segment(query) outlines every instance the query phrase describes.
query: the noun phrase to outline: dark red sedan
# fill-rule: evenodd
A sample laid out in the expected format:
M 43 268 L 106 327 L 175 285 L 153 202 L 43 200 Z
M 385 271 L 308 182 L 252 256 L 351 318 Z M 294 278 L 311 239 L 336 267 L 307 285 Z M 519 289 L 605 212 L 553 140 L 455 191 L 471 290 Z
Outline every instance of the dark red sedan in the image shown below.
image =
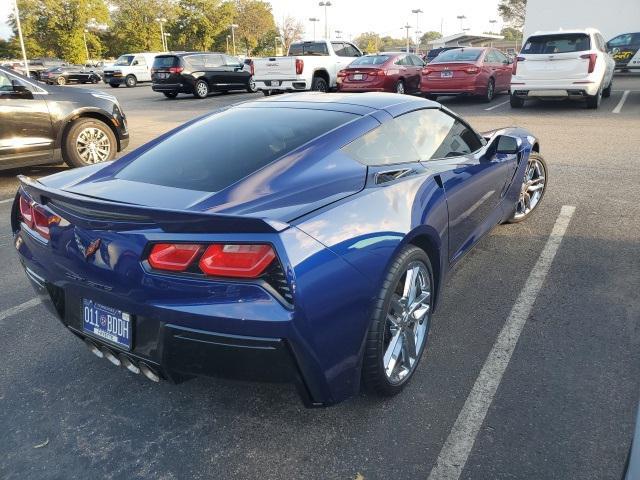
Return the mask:
M 386 52 L 377 54 L 365 55 L 357 58 L 346 68 L 338 72 L 337 83 L 338 91 L 345 92 L 370 92 L 374 91 L 402 93 L 416 93 L 420 91 L 420 84 L 421 72 L 425 64 L 418 56 L 411 54 Z
M 491 101 L 497 92 L 509 92 L 512 70 L 511 60 L 499 50 L 492 48 L 465 47 L 445 51 L 441 53 L 423 69 L 420 89 L 429 99 L 434 99 L 438 96 L 451 95 L 470 95 L 482 97 L 487 102 Z

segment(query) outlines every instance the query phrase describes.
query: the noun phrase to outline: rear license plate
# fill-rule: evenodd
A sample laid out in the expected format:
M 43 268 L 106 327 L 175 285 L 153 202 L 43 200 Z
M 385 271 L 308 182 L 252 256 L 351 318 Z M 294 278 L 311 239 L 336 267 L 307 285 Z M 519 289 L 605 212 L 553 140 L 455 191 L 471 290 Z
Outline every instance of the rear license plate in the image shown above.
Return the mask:
M 453 72 L 451 71 L 442 71 L 441 74 L 441 78 L 449 78 L 453 77 Z
M 84 331 L 109 342 L 129 350 L 131 346 L 132 328 L 131 315 L 114 308 L 103 305 L 88 299 L 83 299 L 83 329 Z
M 270 86 L 280 86 L 281 81 L 271 81 L 270 84 Z
M 354 74 L 353 77 L 354 80 L 362 80 L 364 78 L 363 74 Z
M 166 79 L 170 76 L 169 75 L 168 73 L 161 72 L 156 74 L 159 79 Z

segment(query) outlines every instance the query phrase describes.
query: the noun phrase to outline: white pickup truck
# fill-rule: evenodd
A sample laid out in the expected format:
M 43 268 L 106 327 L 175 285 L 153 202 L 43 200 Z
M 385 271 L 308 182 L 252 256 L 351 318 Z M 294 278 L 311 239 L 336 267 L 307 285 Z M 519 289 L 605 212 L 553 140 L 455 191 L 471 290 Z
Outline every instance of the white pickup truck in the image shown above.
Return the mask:
M 254 80 L 256 89 L 261 91 L 266 95 L 273 93 L 309 90 L 327 92 L 336 87 L 337 72 L 346 67 L 356 58 L 362 56 L 362 52 L 350 42 L 339 40 L 332 41 L 323 40 L 319 41 L 308 41 L 292 43 L 289 49 L 288 56 L 254 59 Z

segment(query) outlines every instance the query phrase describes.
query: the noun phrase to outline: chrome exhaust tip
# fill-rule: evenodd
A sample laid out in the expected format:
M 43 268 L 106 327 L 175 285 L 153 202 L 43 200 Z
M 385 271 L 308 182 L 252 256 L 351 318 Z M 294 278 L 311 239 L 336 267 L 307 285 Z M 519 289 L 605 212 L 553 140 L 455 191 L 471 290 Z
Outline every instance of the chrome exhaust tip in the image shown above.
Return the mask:
M 150 367 L 144 363 L 141 362 L 139 365 L 139 368 L 141 372 L 145 377 L 154 382 L 159 382 L 160 378 L 158 374 Z
M 140 374 L 141 370 L 138 366 L 133 363 L 133 361 L 123 354 L 119 354 L 119 358 L 123 367 L 124 367 L 131 372 L 135 374 Z
M 120 366 L 121 362 L 119 358 L 107 348 L 105 347 L 104 347 L 100 349 L 106 359 L 116 366 Z
M 104 358 L 104 355 L 102 351 L 98 348 L 96 344 L 95 344 L 91 341 L 85 338 L 84 342 L 91 352 L 99 358 Z

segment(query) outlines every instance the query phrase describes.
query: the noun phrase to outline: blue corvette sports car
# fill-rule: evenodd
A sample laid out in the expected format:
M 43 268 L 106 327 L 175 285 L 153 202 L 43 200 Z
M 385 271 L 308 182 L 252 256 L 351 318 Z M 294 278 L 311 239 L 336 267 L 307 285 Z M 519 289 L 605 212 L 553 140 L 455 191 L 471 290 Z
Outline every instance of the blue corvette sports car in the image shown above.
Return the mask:
M 431 322 L 447 273 L 494 225 L 526 219 L 544 196 L 547 169 L 535 137 L 518 127 L 478 134 L 463 120 L 439 104 L 421 98 L 394 94 L 300 94 L 273 97 L 232 106 L 187 123 L 115 161 L 59 173 L 36 181 L 22 176 L 11 214 L 15 246 L 29 279 L 52 313 L 96 355 L 156 381 L 162 378 L 175 382 L 202 375 L 295 382 L 306 406 L 331 405 L 357 393 L 362 385 L 385 396 L 399 392 L 411 378 L 424 352 Z

